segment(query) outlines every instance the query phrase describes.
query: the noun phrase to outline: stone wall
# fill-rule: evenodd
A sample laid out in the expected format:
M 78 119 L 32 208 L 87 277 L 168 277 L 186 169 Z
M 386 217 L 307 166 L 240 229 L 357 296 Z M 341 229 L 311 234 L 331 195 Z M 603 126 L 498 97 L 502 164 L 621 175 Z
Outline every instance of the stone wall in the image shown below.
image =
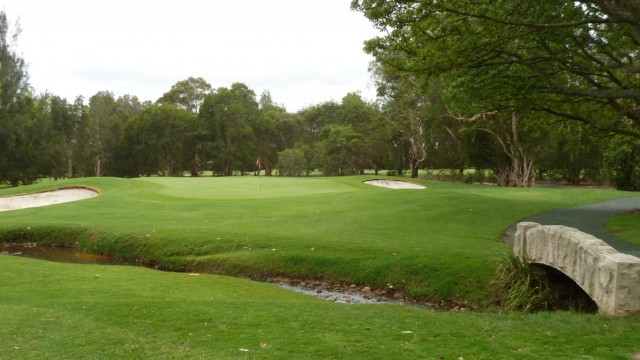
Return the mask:
M 640 259 L 630 255 L 620 253 L 603 241 L 573 228 L 557 225 L 551 225 L 543 226 L 539 224 L 530 222 L 518 223 L 513 249 L 516 256 L 527 259 L 531 262 L 551 266 L 561 271 L 575 281 L 598 305 L 600 313 L 617 316 L 636 315 L 640 314 Z

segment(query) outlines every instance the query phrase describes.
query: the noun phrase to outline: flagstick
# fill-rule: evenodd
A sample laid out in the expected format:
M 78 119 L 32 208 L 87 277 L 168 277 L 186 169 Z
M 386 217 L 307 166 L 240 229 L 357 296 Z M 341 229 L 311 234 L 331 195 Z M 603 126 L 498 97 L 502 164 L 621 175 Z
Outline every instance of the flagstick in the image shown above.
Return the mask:
M 262 164 L 261 159 L 259 156 L 256 161 L 256 165 L 258 170 L 259 181 L 260 187 L 260 192 L 262 187 L 261 176 L 261 166 Z

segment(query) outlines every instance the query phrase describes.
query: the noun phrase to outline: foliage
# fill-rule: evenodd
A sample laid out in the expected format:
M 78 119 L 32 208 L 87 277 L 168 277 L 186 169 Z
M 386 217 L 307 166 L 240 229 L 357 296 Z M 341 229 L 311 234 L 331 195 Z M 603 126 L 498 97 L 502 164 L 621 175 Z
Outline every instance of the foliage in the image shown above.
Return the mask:
M 319 147 L 319 165 L 325 175 L 329 176 L 334 175 L 358 175 L 363 173 L 366 163 L 366 155 L 363 135 L 355 131 L 351 125 L 346 126 L 338 125 L 327 125 L 321 131 Z
M 605 163 L 604 154 L 608 147 L 614 146 L 609 144 L 610 139 L 601 135 L 592 128 L 583 124 L 563 122 L 548 131 L 549 135 L 552 139 L 536 154 L 539 170 L 552 169 L 558 173 L 561 178 L 571 184 L 579 185 L 583 180 L 598 180 L 608 176 L 608 164 Z
M 17 186 L 21 182 L 26 184 L 35 181 L 34 173 L 30 169 L 31 165 L 25 151 L 30 144 L 27 124 L 31 101 L 25 62 L 16 51 L 16 42 L 20 31 L 19 27 L 12 30 L 4 10 L 0 10 L 0 182 L 9 181 L 13 186 Z
M 501 255 L 497 268 L 497 276 L 495 282 L 499 294 L 504 294 L 504 306 L 508 309 L 513 311 L 532 312 L 546 310 L 550 309 L 550 305 L 554 300 L 554 295 L 550 288 L 548 281 L 546 272 L 541 268 L 534 266 L 524 259 L 517 257 L 511 253 Z
M 304 154 L 303 150 L 298 148 L 292 149 L 286 149 L 278 153 L 278 162 L 277 167 L 281 176 L 301 176 L 305 173 L 307 168 Z
M 121 145 L 122 156 L 129 160 L 125 163 L 129 166 L 122 169 L 124 174 L 131 176 L 162 174 L 169 176 L 174 176 L 190 169 L 187 160 L 191 158 L 190 149 L 186 147 L 190 142 L 189 137 L 193 136 L 196 126 L 196 116 L 187 111 L 168 104 L 163 104 L 146 108 L 128 121 L 125 127 Z
M 212 90 L 212 86 L 202 78 L 189 77 L 188 79 L 180 81 L 173 85 L 170 90 L 161 96 L 155 103 L 159 104 L 167 103 L 188 111 L 197 114 L 204 99 Z
M 622 137 L 614 137 L 612 141 L 611 145 L 605 155 L 609 166 L 614 173 L 612 181 L 618 189 L 632 191 L 640 191 L 640 140 L 632 140 Z
M 455 112 L 469 117 L 479 112 L 511 108 L 545 112 L 551 116 L 589 124 L 604 131 L 640 138 L 638 105 L 640 101 L 638 72 L 640 35 L 640 8 L 634 5 L 620 6 L 613 0 L 581 1 L 565 1 L 547 0 L 534 2 L 450 0 L 411 1 L 352 0 L 352 8 L 360 11 L 381 30 L 386 30 L 386 35 L 367 41 L 366 48 L 378 61 L 412 73 L 424 83 L 436 75 L 452 85 L 448 95 Z M 486 97 L 479 105 L 468 98 Z
M 213 163 L 213 170 L 228 176 L 232 175 L 234 170 L 246 171 L 253 168 L 256 157 L 255 143 L 256 139 L 254 129 L 255 125 L 259 120 L 259 107 L 255 97 L 255 93 L 244 84 L 235 82 L 230 88 L 221 87 L 205 97 L 199 115 L 205 129 L 204 142 L 205 154 L 202 155 Z

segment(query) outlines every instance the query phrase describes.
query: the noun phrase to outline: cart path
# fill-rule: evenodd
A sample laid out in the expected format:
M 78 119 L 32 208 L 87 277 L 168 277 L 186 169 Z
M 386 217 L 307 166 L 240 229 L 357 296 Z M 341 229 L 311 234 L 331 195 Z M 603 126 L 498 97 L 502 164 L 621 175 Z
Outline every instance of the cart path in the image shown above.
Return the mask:
M 544 212 L 524 218 L 517 222 L 535 222 L 544 225 L 562 225 L 575 228 L 602 240 L 620 252 L 635 256 L 640 258 L 640 246 L 623 241 L 612 235 L 607 229 L 607 224 L 610 218 L 616 215 L 640 208 L 640 196 L 627 197 L 609 200 L 593 204 L 567 208 L 556 209 Z M 510 226 L 505 232 L 504 240 L 512 245 L 517 223 Z

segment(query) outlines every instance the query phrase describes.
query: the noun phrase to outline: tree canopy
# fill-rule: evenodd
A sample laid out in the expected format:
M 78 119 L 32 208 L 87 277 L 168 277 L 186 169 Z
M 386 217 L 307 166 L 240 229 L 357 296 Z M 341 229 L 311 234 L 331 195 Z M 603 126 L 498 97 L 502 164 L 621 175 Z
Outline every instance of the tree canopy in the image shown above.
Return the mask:
M 434 0 L 422 1 L 352 0 L 352 8 L 363 12 L 385 35 L 366 42 L 366 51 L 372 54 L 378 62 L 413 74 L 424 82 L 435 76 L 446 80 L 450 87 L 446 97 L 454 112 L 468 116 L 481 112 L 518 107 L 584 123 L 601 130 L 639 138 L 640 134 L 640 4 L 636 1 L 599 0 L 587 1 L 544 0 L 528 2 L 501 0 Z

